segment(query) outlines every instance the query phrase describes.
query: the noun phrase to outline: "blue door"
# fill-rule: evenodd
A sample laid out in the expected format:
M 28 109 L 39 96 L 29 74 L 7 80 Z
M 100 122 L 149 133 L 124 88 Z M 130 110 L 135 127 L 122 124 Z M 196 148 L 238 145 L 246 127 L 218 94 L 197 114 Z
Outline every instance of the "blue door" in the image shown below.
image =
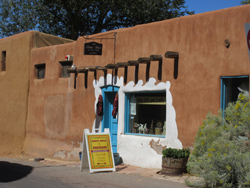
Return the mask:
M 104 103 L 103 106 L 104 106 L 103 111 L 102 130 L 103 132 L 105 128 L 109 128 L 110 132 L 112 147 L 113 153 L 117 153 L 117 135 L 118 121 L 117 116 L 112 116 L 113 104 L 115 97 L 119 89 L 118 87 L 110 86 L 102 88 L 102 93 L 104 101 L 102 102 Z

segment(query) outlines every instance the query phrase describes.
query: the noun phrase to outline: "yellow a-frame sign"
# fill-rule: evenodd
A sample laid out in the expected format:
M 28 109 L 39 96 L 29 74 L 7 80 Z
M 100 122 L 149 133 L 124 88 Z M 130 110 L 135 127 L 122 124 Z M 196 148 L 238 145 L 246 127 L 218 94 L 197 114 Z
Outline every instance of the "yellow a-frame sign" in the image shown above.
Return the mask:
M 105 129 L 103 133 L 90 133 L 88 129 L 84 130 L 83 138 L 82 153 L 80 170 L 82 171 L 82 167 L 83 168 L 89 167 L 90 173 L 96 172 L 99 171 L 115 171 L 115 167 L 114 162 L 112 147 L 110 137 L 109 129 Z

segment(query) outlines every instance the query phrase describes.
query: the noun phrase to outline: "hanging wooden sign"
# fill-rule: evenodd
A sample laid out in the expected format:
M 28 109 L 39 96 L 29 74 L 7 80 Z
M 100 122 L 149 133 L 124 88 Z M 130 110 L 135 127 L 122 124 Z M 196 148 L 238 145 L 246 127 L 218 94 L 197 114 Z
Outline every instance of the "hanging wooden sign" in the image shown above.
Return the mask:
M 84 55 L 102 55 L 102 44 L 95 42 L 88 42 L 90 43 L 85 43 L 84 46 Z
M 90 133 L 88 129 L 84 130 L 82 154 L 80 171 L 81 169 L 81 172 L 83 167 L 89 167 L 90 173 L 96 172 L 99 171 L 115 171 L 115 168 L 113 155 L 111 142 L 110 137 L 109 129 L 105 129 L 104 133 Z

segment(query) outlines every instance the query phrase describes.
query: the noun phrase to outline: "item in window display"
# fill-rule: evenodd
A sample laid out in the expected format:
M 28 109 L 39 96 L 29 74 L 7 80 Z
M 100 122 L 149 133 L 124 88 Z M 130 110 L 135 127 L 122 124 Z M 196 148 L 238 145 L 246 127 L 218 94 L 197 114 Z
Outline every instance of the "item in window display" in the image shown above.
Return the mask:
M 156 127 L 161 128 L 162 128 L 162 122 L 158 122 L 156 125 Z
M 130 114 L 135 116 L 136 114 L 136 103 L 131 103 L 130 106 Z
M 165 135 L 166 133 L 166 121 L 164 121 L 164 123 L 162 135 Z
M 143 124 L 140 124 L 139 129 L 138 127 L 139 133 L 139 134 L 143 134 L 144 127 Z
M 133 124 L 134 128 L 138 128 L 139 124 L 135 123 L 134 122 L 134 126 Z
M 143 134 L 148 134 L 149 133 L 149 129 L 147 128 L 147 124 L 145 124 L 143 132 Z
M 138 130 L 139 130 L 139 134 L 146 134 L 147 131 L 148 133 L 147 124 L 140 124 Z
M 135 123 L 134 122 L 133 129 L 133 133 L 137 133 L 138 131 L 139 124 Z
M 149 134 L 154 134 L 154 121 L 152 119 L 151 124 Z
M 163 129 L 159 127 L 156 127 L 155 130 L 155 135 L 162 135 Z

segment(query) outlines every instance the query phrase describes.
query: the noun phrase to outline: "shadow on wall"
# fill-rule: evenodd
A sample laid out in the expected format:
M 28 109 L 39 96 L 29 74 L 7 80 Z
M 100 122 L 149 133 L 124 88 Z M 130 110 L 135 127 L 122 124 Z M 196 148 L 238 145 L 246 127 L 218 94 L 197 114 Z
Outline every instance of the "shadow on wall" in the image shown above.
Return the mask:
M 25 177 L 31 173 L 33 169 L 33 167 L 29 166 L 25 166 L 20 164 L 14 163 L 12 163 L 0 161 L 0 182 L 9 182 L 16 181 Z
M 147 83 L 150 77 L 149 72 L 150 74 L 150 66 L 152 62 L 158 62 L 158 80 L 162 81 L 162 70 L 163 56 L 161 55 L 150 55 L 150 57 L 141 57 L 136 60 L 130 60 L 127 62 L 120 62 L 112 64 L 108 64 L 104 67 L 98 66 L 86 66 L 83 68 L 72 67 L 67 70 L 68 73 L 73 73 L 74 75 L 74 89 L 76 89 L 76 82 L 78 74 L 79 73 L 84 73 L 85 75 L 85 86 L 86 90 L 88 87 L 87 82 L 88 84 L 88 72 L 94 72 L 94 77 L 96 81 L 97 79 L 97 71 L 100 70 L 104 72 L 104 78 L 106 78 L 107 74 L 107 69 L 112 69 L 112 75 L 116 78 L 118 74 L 118 68 L 124 68 L 124 84 L 128 83 L 127 82 L 128 67 L 130 66 L 134 66 L 135 68 L 135 75 L 134 80 L 136 85 L 138 83 L 139 67 L 140 64 L 146 64 L 146 79 Z M 179 52 L 168 51 L 164 54 L 166 58 L 174 59 L 174 66 L 173 75 L 174 79 L 178 79 L 179 59 Z M 118 80 L 114 80 L 115 85 L 117 81 Z

